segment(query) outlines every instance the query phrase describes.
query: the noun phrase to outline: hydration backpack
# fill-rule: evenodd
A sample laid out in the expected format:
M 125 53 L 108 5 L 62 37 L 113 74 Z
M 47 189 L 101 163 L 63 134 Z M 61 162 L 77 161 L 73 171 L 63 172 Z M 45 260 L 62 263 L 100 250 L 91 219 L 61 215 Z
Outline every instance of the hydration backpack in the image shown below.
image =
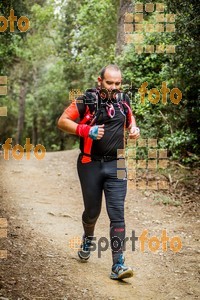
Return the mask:
M 119 107 L 121 112 L 125 115 L 126 119 L 126 125 L 127 129 L 130 126 L 131 122 L 132 112 L 130 107 L 130 103 L 128 95 L 118 90 L 114 90 L 110 92 L 105 89 L 97 89 L 93 88 L 95 89 L 87 89 L 85 93 L 82 97 L 77 98 L 77 100 L 82 100 L 82 105 L 78 106 L 80 107 L 80 124 L 87 124 L 91 126 L 96 124 L 100 115 L 102 111 L 102 108 L 112 103 L 114 105 Z

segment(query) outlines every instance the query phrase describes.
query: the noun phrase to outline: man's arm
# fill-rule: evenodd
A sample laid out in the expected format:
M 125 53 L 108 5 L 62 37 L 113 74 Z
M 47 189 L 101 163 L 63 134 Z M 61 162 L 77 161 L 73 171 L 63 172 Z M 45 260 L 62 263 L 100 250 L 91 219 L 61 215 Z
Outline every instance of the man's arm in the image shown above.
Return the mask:
M 136 121 L 134 116 L 132 112 L 129 96 L 126 93 L 125 95 L 125 100 L 128 106 L 129 113 L 128 111 L 128 113 L 129 123 L 130 124 L 128 128 L 129 132 L 129 138 L 131 138 L 135 139 L 139 138 L 140 134 L 140 131 L 136 124 Z
M 95 140 L 97 139 L 101 139 L 103 137 L 104 133 L 104 123 L 103 125 L 95 126 L 91 126 L 84 124 L 78 124 L 74 121 L 79 118 L 79 112 L 76 105 L 75 101 L 70 104 L 70 105 L 63 113 L 59 119 L 57 124 L 58 128 L 65 132 L 83 137 L 89 137 Z
M 131 120 L 132 120 L 131 124 L 128 129 L 129 129 L 129 138 L 131 138 L 136 139 L 140 137 L 140 131 L 138 127 L 137 128 L 135 118 L 132 114 Z
M 58 128 L 65 132 L 76 135 L 76 132 L 78 124 L 74 121 L 70 119 L 69 118 L 68 114 L 64 111 L 60 118 L 59 119 L 57 123 Z

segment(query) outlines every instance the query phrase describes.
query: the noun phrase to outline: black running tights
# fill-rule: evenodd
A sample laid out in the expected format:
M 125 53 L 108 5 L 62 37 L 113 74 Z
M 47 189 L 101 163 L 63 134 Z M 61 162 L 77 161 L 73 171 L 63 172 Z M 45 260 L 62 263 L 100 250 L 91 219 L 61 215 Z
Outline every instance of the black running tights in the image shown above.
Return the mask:
M 121 179 L 117 179 L 117 160 L 107 161 L 92 161 L 88 163 L 81 163 L 81 153 L 78 158 L 77 164 L 77 168 L 82 190 L 84 205 L 84 211 L 82 215 L 82 219 L 84 231 L 84 235 L 90 237 L 94 236 L 94 232 L 95 224 L 99 216 L 101 211 L 102 200 L 102 196 L 103 190 L 105 195 L 106 203 L 106 207 L 107 211 L 110 221 L 110 235 L 111 245 L 113 257 L 113 263 L 116 263 L 123 249 L 123 243 L 125 236 L 124 206 L 127 188 L 127 178 Z M 121 247 L 119 248 L 116 242 L 112 243 L 115 239 L 114 238 L 115 236 L 117 241 L 121 240 Z

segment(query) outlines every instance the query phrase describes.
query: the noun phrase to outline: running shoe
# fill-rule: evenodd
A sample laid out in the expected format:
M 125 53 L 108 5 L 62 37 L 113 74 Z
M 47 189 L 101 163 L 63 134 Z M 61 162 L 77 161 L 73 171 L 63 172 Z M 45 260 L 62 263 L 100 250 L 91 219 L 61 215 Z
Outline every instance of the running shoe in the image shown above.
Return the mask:
M 86 237 L 83 237 L 82 243 L 78 252 L 78 255 L 81 260 L 86 260 L 84 261 L 88 260 L 91 254 L 90 252 L 91 240 Z
M 133 276 L 133 270 L 129 267 L 128 267 L 124 265 L 125 258 L 124 260 L 123 254 L 121 254 L 117 263 L 112 266 L 112 269 L 110 277 L 112 279 L 120 279 L 129 278 Z

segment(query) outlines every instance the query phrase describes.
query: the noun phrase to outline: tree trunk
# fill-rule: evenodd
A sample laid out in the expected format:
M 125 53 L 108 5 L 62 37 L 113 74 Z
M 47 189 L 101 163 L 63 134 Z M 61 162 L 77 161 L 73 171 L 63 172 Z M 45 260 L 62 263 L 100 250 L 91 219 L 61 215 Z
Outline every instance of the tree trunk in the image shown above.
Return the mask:
M 131 0 L 120 0 L 120 4 L 118 12 L 118 23 L 117 36 L 116 53 L 115 51 L 116 56 L 121 54 L 123 47 L 125 43 L 125 37 L 124 26 L 125 14 L 126 12 L 133 13 L 133 1 Z
M 33 116 L 33 120 L 32 135 L 32 143 L 35 147 L 37 145 L 38 141 L 38 132 L 37 119 L 37 115 L 35 115 Z
M 28 85 L 26 81 L 22 80 L 21 81 L 21 85 L 19 99 L 19 107 L 18 122 L 17 127 L 16 140 L 16 144 L 21 144 L 22 142 L 23 131 L 24 127 L 25 111 L 25 102 L 27 91 L 27 87 Z
M 36 101 L 34 101 L 33 110 L 33 115 L 32 132 L 32 143 L 35 147 L 38 143 L 38 105 Z M 35 92 L 37 89 L 37 77 L 38 71 L 36 67 L 33 67 L 33 75 L 32 81 L 33 79 L 33 86 Z

